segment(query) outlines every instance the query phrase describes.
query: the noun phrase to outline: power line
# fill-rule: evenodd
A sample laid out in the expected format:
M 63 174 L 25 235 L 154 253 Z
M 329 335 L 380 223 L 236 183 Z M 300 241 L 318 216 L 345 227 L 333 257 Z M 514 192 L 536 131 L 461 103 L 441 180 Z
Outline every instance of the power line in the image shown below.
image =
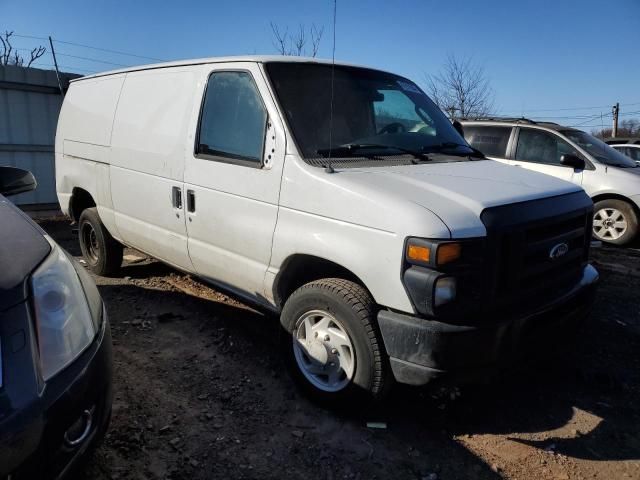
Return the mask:
M 75 46 L 119 55 L 123 55 L 133 57 L 150 60 L 159 61 L 167 61 L 162 59 L 135 54 L 92 46 L 84 44 L 77 43 L 54 39 L 52 40 L 57 43 Z M 14 32 L 13 36 L 20 38 L 34 39 L 48 41 L 48 38 L 36 36 L 15 34 Z
M 597 119 L 601 117 L 607 118 L 612 116 L 611 112 L 601 114 L 585 115 L 579 115 L 555 116 L 518 114 L 518 115 L 501 114 L 500 116 L 507 116 L 520 117 L 522 116 L 533 119 L 538 119 L 543 120 L 547 119 L 570 120 L 586 120 L 587 122 L 592 119 Z M 640 111 L 634 111 L 630 112 L 623 112 L 618 115 L 622 116 L 627 116 L 636 115 L 640 114 Z M 640 103 L 635 104 L 627 104 L 627 106 L 640 105 Z
M 81 71 L 88 73 L 98 73 L 95 71 L 82 68 L 64 65 L 59 65 L 59 68 L 62 69 Z M 55 65 L 46 63 L 39 62 L 35 62 L 31 65 L 33 66 L 44 67 L 50 67 L 54 69 Z
M 551 119 L 566 119 L 573 120 L 590 119 L 596 117 L 600 117 L 600 113 L 596 115 L 592 115 L 570 116 L 532 116 L 532 118 Z
M 94 62 L 106 64 L 116 66 L 125 67 L 129 67 L 132 65 L 128 65 L 101 60 L 91 58 L 87 57 L 73 55 L 64 53 L 60 53 L 56 52 L 57 55 L 67 57 L 84 60 Z
M 591 117 L 591 118 L 584 122 L 579 123 L 578 126 L 582 126 L 595 120 L 601 119 L 600 120 L 602 121 L 603 118 L 608 116 L 612 115 L 612 113 L 602 114 L 602 113 L 599 115 L 595 115 Z
M 576 107 L 548 108 L 550 109 L 530 109 L 526 111 L 531 112 L 544 112 L 546 111 L 551 112 L 566 111 L 583 110 L 587 110 L 600 109 L 607 108 L 607 109 L 611 108 L 611 105 L 605 105 L 601 106 Z M 621 107 L 626 106 L 631 106 L 640 105 L 640 102 L 621 104 Z
M 167 60 L 144 56 L 123 52 L 107 49 L 80 44 L 77 43 L 58 40 L 53 40 L 57 43 L 59 43 L 87 48 L 99 51 L 128 56 L 144 59 L 152 60 L 161 62 Z
M 86 57 L 73 55 L 71 54 L 61 53 L 55 52 L 59 56 L 63 56 L 78 59 L 94 62 L 117 66 L 124 67 L 129 67 L 132 65 L 128 65 L 101 60 L 93 58 Z M 31 50 L 27 48 L 15 48 L 15 50 L 22 51 L 30 52 Z
M 14 36 L 20 38 L 34 39 L 48 41 L 48 38 L 44 37 L 32 36 L 26 35 L 22 35 L 13 33 L 12 36 Z

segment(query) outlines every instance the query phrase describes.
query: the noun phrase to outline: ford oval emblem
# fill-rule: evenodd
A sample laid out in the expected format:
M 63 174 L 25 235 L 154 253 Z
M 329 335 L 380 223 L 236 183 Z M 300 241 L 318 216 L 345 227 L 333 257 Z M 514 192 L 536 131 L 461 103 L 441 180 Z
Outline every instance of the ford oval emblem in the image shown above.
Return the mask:
M 567 254 L 569 250 L 568 244 L 564 243 L 560 243 L 551 248 L 550 252 L 549 253 L 549 257 L 551 260 L 555 260 Z

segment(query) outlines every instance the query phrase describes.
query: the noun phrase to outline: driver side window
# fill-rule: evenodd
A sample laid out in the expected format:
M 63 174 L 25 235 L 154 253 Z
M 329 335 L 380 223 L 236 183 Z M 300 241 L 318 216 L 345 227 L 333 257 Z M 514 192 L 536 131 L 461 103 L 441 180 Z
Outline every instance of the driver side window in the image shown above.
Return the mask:
M 428 124 L 416 113 L 414 102 L 399 90 L 388 90 L 378 90 L 384 97 L 382 100 L 374 102 L 374 112 L 376 132 L 393 133 L 412 132 L 435 136 L 436 132 L 435 128 Z
M 197 154 L 206 159 L 224 161 L 241 162 L 251 165 L 259 166 L 262 160 L 263 146 L 266 129 L 267 113 L 256 86 L 249 72 L 241 71 L 221 71 L 212 73 L 209 78 L 203 103 L 198 136 Z
M 562 155 L 569 154 L 581 156 L 572 146 L 557 136 L 545 131 L 525 128 L 521 128 L 518 137 L 515 160 L 547 164 L 549 165 L 562 166 L 560 159 Z

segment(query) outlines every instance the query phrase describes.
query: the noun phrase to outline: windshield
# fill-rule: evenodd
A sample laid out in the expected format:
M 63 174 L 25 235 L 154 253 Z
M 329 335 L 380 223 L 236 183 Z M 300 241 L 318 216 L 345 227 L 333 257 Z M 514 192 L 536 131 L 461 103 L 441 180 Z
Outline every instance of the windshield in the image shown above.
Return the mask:
M 636 168 L 637 164 L 632 160 L 600 140 L 584 132 L 577 130 L 564 130 L 559 132 L 593 156 L 597 160 L 607 165 L 625 168 Z
M 327 64 L 274 62 L 266 64 L 266 69 L 301 154 L 308 159 L 325 157 L 362 156 L 364 152 L 378 156 L 402 155 L 410 152 L 437 153 L 460 156 L 472 155 L 473 151 L 441 111 L 413 82 L 395 75 L 362 68 L 340 66 L 336 65 L 334 72 L 333 113 L 331 113 L 331 90 L 332 66 Z

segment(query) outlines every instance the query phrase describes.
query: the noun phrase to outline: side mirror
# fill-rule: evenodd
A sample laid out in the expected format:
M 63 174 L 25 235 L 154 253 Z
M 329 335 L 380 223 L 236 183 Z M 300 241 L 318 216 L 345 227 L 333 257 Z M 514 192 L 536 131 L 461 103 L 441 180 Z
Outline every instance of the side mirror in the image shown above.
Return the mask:
M 560 161 L 561 164 L 569 167 L 573 167 L 575 169 L 581 170 L 585 168 L 585 161 L 581 158 L 575 155 L 569 154 L 565 154 L 561 156 Z
M 455 130 L 464 138 L 464 133 L 462 124 L 457 120 L 454 120 L 454 121 L 452 124 Z
M 31 172 L 18 168 L 6 166 L 0 166 L 0 195 L 9 196 L 34 190 L 37 186 L 37 181 Z

